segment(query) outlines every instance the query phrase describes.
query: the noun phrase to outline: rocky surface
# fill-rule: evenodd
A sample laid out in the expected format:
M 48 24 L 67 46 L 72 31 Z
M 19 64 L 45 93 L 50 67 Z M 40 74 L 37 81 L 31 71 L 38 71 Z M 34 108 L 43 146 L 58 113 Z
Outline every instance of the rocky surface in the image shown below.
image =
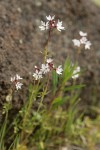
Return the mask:
M 44 46 L 47 36 L 47 32 L 41 32 L 38 27 L 40 25 L 40 21 L 43 20 L 45 21 L 45 16 L 51 14 L 49 15 L 54 15 L 58 18 L 63 21 L 66 30 L 61 33 L 57 31 L 53 32 L 51 40 L 49 44 L 49 49 L 53 56 L 54 60 L 58 63 L 59 61 L 63 63 L 68 55 L 73 61 L 77 60 L 76 53 L 76 48 L 73 46 L 72 39 L 78 37 L 78 32 L 81 30 L 88 33 L 88 39 L 92 42 L 92 46 L 91 50 L 86 51 L 82 50 L 79 59 L 79 64 L 85 72 L 82 79 L 84 83 L 86 83 L 87 87 L 85 87 L 82 93 L 82 101 L 86 101 L 90 105 L 92 101 L 95 105 L 100 98 L 99 92 L 100 92 L 100 44 L 100 11 L 99 7 L 95 6 L 90 0 L 62 0 L 64 1 L 58 0 L 19 0 L 21 1 L 15 0 L 0 0 L 0 96 L 1 102 L 4 101 L 10 87 L 10 77 L 18 73 L 27 79 L 29 76 L 30 72 L 32 72 L 35 64 L 41 63 L 42 59 L 42 55 L 39 51 L 43 51 Z M 24 96 L 25 88 L 22 91 Z M 27 85 L 27 82 L 24 83 Z

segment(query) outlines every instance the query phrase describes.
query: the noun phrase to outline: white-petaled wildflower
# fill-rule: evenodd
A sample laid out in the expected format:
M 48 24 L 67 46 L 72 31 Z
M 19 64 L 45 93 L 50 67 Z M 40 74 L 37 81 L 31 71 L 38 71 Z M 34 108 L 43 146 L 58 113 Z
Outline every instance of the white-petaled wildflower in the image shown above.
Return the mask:
M 11 77 L 10 81 L 13 82 L 15 81 L 15 76 L 13 77 Z
M 56 73 L 60 75 L 61 75 L 63 71 L 62 66 L 62 65 L 58 66 L 56 69 Z
M 61 30 L 65 30 L 65 29 L 62 25 L 62 21 L 60 21 L 58 20 L 57 24 L 56 27 L 57 25 L 57 30 L 61 32 Z
M 91 44 L 92 45 L 90 41 L 87 41 L 85 45 L 85 49 L 90 49 Z
M 17 73 L 16 76 L 16 80 L 20 80 L 24 78 L 21 78 Z
M 54 62 L 53 61 L 53 59 L 49 58 L 45 61 L 48 63 Z
M 88 41 L 86 35 L 87 37 L 87 33 L 85 33 L 81 31 L 79 33 L 81 37 L 81 39 L 80 40 L 74 39 L 72 40 L 75 46 L 80 47 L 81 45 L 81 44 L 85 46 L 85 49 L 90 49 L 91 44 L 92 45 L 90 41 Z
M 17 74 L 13 77 L 11 77 L 10 81 L 13 83 L 17 90 L 20 89 L 21 89 L 21 88 L 23 84 L 20 82 L 18 81 L 22 79 L 24 78 L 22 78 Z
M 87 36 L 87 33 L 85 33 L 81 31 L 79 32 L 80 36 L 84 36 L 82 37 Z
M 87 38 L 86 37 L 82 37 L 80 40 L 81 44 L 86 44 L 87 40 Z
M 76 68 L 73 72 L 72 78 L 75 79 L 79 77 L 80 70 L 80 66 L 76 67 Z
M 46 23 L 42 21 L 41 20 L 41 25 L 38 27 L 42 30 L 41 31 L 49 29 L 49 22 L 46 22 Z
M 42 72 L 38 70 L 36 70 L 34 74 L 33 73 L 33 77 L 36 79 L 34 80 L 38 80 L 42 78 Z
M 47 20 L 50 21 L 54 20 L 55 16 L 56 15 L 52 16 L 48 15 L 50 16 L 46 16 Z
M 49 16 L 51 15 L 47 16 L 46 15 L 46 19 L 49 21 L 45 23 L 46 22 L 41 21 L 41 26 L 38 27 L 42 30 L 46 30 L 49 29 L 50 31 L 56 28 L 58 31 L 65 30 L 65 29 L 62 25 L 62 21 L 58 21 L 60 20 L 56 21 L 54 20 L 55 18 L 55 16 Z
M 48 65 L 50 70 L 54 69 L 53 59 L 50 58 L 46 60 L 46 61 Z
M 81 44 L 79 40 L 75 39 L 72 40 L 74 44 L 74 46 L 80 47 Z
M 21 89 L 21 88 L 23 84 L 19 82 L 17 82 L 16 85 L 15 85 L 17 90 Z
M 49 65 L 47 64 L 42 64 L 40 71 L 44 74 L 48 73 L 50 70 Z

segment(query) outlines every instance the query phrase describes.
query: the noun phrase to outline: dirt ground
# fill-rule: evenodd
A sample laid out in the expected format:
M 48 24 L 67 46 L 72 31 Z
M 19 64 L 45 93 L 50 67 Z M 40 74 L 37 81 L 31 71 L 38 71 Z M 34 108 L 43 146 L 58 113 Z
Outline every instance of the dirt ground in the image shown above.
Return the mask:
M 56 63 L 62 62 L 62 64 L 68 55 L 74 62 L 76 59 L 76 50 L 72 43 L 72 39 L 78 37 L 78 32 L 81 30 L 88 33 L 88 37 L 92 44 L 91 50 L 86 51 L 82 50 L 82 52 L 79 58 L 79 64 L 85 72 L 83 74 L 81 81 L 87 85 L 82 92 L 82 101 L 86 102 L 85 108 L 88 108 L 91 103 L 96 105 L 100 99 L 100 86 L 99 88 L 100 82 L 100 8 L 96 6 L 89 0 L 31 0 L 0 0 L 0 95 L 1 103 L 4 101 L 10 87 L 10 77 L 17 73 L 29 80 L 30 72 L 33 72 L 34 64 L 40 64 L 42 59 L 42 55 L 39 51 L 43 51 L 44 46 L 47 36 L 46 32 L 41 32 L 38 27 L 41 20 L 45 20 L 45 16 L 51 14 L 49 15 L 54 15 L 58 18 L 63 21 L 66 30 L 61 33 L 55 31 L 52 36 L 51 41 L 49 44 L 49 49 L 52 54 L 54 59 Z M 25 98 L 25 86 L 22 92 L 22 99 Z M 25 81 L 25 85 L 28 85 L 27 81 Z M 15 101 L 18 101 L 17 97 Z

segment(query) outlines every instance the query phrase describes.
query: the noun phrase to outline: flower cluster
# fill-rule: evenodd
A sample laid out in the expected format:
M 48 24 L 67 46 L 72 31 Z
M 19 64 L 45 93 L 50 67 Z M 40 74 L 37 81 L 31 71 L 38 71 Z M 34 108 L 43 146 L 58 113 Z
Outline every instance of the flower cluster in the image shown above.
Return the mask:
M 41 25 L 38 27 L 42 30 L 47 30 L 47 29 L 51 30 L 55 28 L 59 31 L 64 30 L 66 29 L 62 26 L 62 21 L 58 20 L 58 21 L 53 20 L 55 19 L 55 16 L 49 16 L 51 15 L 47 16 L 46 15 L 47 22 L 45 22 L 41 21 Z
M 17 74 L 13 77 L 11 77 L 10 81 L 12 82 L 17 90 L 20 89 L 21 89 L 21 88 L 23 84 L 18 80 L 22 80 L 24 78 L 22 78 Z
M 80 70 L 80 66 L 78 66 L 78 68 L 77 66 L 73 72 L 72 78 L 75 79 L 79 77 Z
M 91 43 L 92 42 L 88 41 L 86 35 L 87 37 L 87 33 L 85 33 L 81 31 L 79 33 L 81 37 L 81 39 L 80 40 L 74 39 L 72 40 L 75 46 L 80 47 L 82 43 L 82 45 L 85 45 L 85 49 L 90 49 Z
M 33 73 L 33 76 L 35 79 L 36 80 L 43 78 L 43 75 L 51 71 L 51 70 L 55 70 L 58 75 L 61 75 L 63 71 L 63 70 L 61 65 L 56 68 L 55 68 L 53 63 L 53 59 L 50 58 L 46 60 L 46 63 L 41 65 L 41 68 L 37 68 L 39 67 L 35 66 L 35 73 Z
M 38 80 L 44 77 L 42 76 L 48 73 L 53 70 L 59 75 L 61 75 L 63 71 L 62 66 L 62 65 L 57 66 L 59 67 L 55 67 L 53 63 L 53 59 L 50 58 L 46 60 L 46 63 L 42 64 L 41 67 L 39 67 L 35 66 L 35 73 L 34 71 L 33 76 L 35 80 Z M 45 22 L 41 21 L 41 25 L 39 26 L 40 30 L 48 30 L 50 31 L 55 28 L 59 31 L 65 30 L 65 29 L 62 25 L 62 21 L 58 21 L 60 20 L 56 21 L 55 18 L 55 16 L 49 16 L 51 15 L 47 16 L 46 15 L 47 22 Z M 78 40 L 79 39 L 74 39 L 72 40 L 75 46 L 80 47 L 82 45 L 86 46 L 85 47 L 85 49 L 90 49 L 91 43 L 91 42 L 87 40 L 87 33 L 85 33 L 81 31 L 80 30 L 79 35 L 82 37 Z M 13 77 L 11 77 L 11 81 L 14 85 L 17 90 L 20 89 L 21 89 L 22 85 L 23 85 L 20 81 L 22 78 L 17 74 Z M 75 79 L 79 77 L 80 69 L 79 65 L 73 72 L 72 78 Z

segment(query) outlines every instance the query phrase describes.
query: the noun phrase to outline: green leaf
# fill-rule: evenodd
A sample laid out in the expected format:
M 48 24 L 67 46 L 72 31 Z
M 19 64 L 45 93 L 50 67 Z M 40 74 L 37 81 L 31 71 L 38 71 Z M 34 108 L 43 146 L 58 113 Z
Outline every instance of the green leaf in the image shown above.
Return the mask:
M 53 93 L 55 93 L 57 88 L 58 80 L 58 74 L 54 71 L 52 71 L 52 89 Z
M 62 77 L 62 82 L 64 85 L 67 81 L 68 80 L 72 77 L 74 69 L 76 68 L 77 64 L 73 65 L 72 64 L 68 58 L 65 62 L 64 67 L 64 69 Z
M 81 89 L 82 87 L 86 87 L 85 86 L 84 84 L 80 85 L 74 85 L 67 87 L 64 88 L 64 91 L 68 91 L 72 90 Z
M 61 98 L 63 97 L 58 97 L 54 99 L 52 103 L 52 108 L 55 108 L 64 104 L 69 98 L 70 97 L 67 97 L 63 99 Z
M 52 102 L 52 106 L 55 107 L 56 107 L 63 104 L 62 98 L 60 97 L 59 97 L 55 98 L 56 99 Z

